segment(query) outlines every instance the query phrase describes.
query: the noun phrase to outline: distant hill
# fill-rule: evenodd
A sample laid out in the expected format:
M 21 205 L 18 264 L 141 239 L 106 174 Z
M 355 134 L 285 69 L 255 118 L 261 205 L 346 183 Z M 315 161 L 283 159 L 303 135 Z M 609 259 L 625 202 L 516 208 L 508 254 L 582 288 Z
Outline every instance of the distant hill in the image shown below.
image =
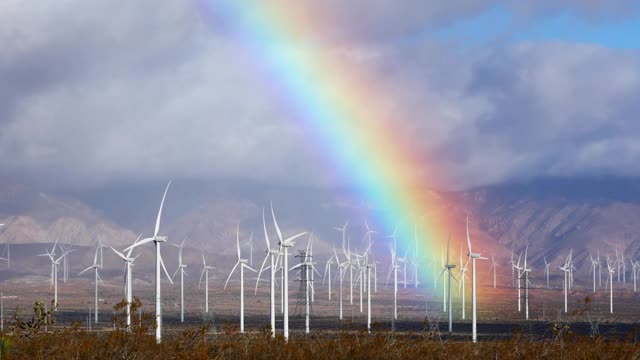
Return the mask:
M 570 249 L 574 249 L 576 264 L 587 272 L 589 251 L 595 255 L 598 249 L 603 260 L 606 255 L 614 255 L 616 249 L 634 258 L 640 254 L 640 181 L 625 179 L 594 180 L 586 179 L 548 179 L 533 182 L 495 185 L 462 192 L 425 192 L 425 201 L 430 201 L 445 216 L 456 219 L 461 229 L 467 212 L 471 215 L 474 238 L 480 240 L 486 255 L 496 255 L 503 264 L 507 261 L 512 247 L 516 255 L 529 245 L 529 260 L 534 268 L 543 269 L 543 257 L 559 265 Z M 340 248 L 339 235 L 333 228 L 350 219 L 352 247 L 363 250 L 364 220 L 381 209 L 372 208 L 347 190 L 312 189 L 299 187 L 284 187 L 233 180 L 204 182 L 200 181 L 180 180 L 174 182 L 167 198 L 161 231 L 175 244 L 187 237 L 185 256 L 191 267 L 190 272 L 198 277 L 202 249 L 222 278 L 235 260 L 236 227 L 239 223 L 243 257 L 250 258 L 247 242 L 253 234 L 253 265 L 258 268 L 264 256 L 265 245 L 262 227 L 262 210 L 265 206 L 269 233 L 273 244 L 277 240 L 268 208 L 272 200 L 281 227 L 286 236 L 303 231 L 313 232 L 315 240 L 314 251 L 319 261 L 329 256 L 334 245 Z M 118 184 L 95 190 L 51 194 L 30 189 L 24 185 L 0 184 L 0 221 L 8 224 L 0 233 L 0 243 L 50 243 L 57 239 L 75 245 L 90 246 L 99 233 L 107 244 L 122 247 L 132 242 L 138 234 L 151 235 L 165 183 L 151 184 Z M 389 239 L 378 233 L 374 247 L 378 261 L 387 262 Z M 165 261 L 171 271 L 175 266 L 175 247 L 166 247 Z M 151 271 L 153 259 L 145 259 L 135 271 Z M 462 239 L 457 236 L 452 251 L 457 253 Z M 112 259 L 113 272 L 121 267 L 120 262 Z M 297 242 L 301 248 L 306 245 L 307 236 Z M 426 259 L 439 258 L 440 254 L 425 254 Z M 88 257 L 82 256 L 82 264 L 92 261 Z M 110 250 L 104 256 L 113 256 Z

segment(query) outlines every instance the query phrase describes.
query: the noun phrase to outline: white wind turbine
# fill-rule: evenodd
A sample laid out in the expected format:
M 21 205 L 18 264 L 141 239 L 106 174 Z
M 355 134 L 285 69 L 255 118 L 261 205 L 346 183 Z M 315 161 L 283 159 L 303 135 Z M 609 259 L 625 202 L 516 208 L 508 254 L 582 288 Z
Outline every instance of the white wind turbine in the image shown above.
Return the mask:
M 331 290 L 331 284 L 332 280 L 331 275 L 331 268 L 334 263 L 333 258 L 334 260 L 334 255 L 333 255 L 327 260 L 323 277 L 323 284 L 324 286 L 325 279 L 328 273 L 329 280 L 328 283 L 328 300 L 331 300 L 332 291 Z M 334 253 L 335 251 L 335 246 L 334 248 Z
M 237 229 L 237 251 L 238 259 L 236 263 L 232 269 L 225 283 L 224 288 L 225 289 L 232 275 L 236 269 L 240 266 L 240 333 L 244 333 L 244 267 L 251 271 L 258 272 L 247 264 L 248 260 L 246 259 L 242 259 L 241 256 L 239 234 L 239 223 Z
M 608 259 L 610 258 L 607 258 L 607 265 L 609 276 L 607 283 L 609 285 L 610 295 L 610 313 L 614 314 L 613 313 L 613 273 L 615 272 L 613 262 Z
M 338 267 L 339 285 L 339 320 L 343 320 L 343 284 L 344 276 L 346 272 L 346 266 L 348 266 L 348 261 L 346 261 L 342 263 L 340 263 L 339 258 L 335 249 L 334 247 L 334 255 L 336 259 L 336 263 Z
M 473 253 L 472 250 L 470 237 L 469 230 L 469 220 L 467 215 L 467 228 L 468 252 L 468 256 L 472 261 L 472 340 L 474 343 L 477 342 L 477 334 L 476 323 L 477 319 L 476 314 L 476 259 L 488 259 L 484 257 L 481 257 L 481 253 Z
M 41 254 L 38 256 L 48 256 L 52 264 L 52 281 L 54 289 L 54 312 L 57 308 L 58 304 L 58 268 L 62 259 L 64 259 L 69 252 L 64 252 L 60 257 L 56 258 L 54 257 L 55 249 L 57 242 L 55 242 L 51 252 L 50 253 L 47 249 L 45 254 Z
M 204 254 L 204 250 L 202 253 L 203 267 L 200 279 L 199 280 L 199 288 L 200 288 L 203 277 L 205 281 L 205 313 L 209 313 L 209 270 L 213 270 L 216 268 L 206 264 L 206 260 Z M 241 303 L 243 303 L 243 290 L 241 290 L 241 298 Z M 240 286 L 243 288 L 243 285 Z M 243 308 L 240 310 L 243 311 Z M 242 268 L 241 271 L 242 273 Z
M 522 286 L 521 285 L 522 273 L 521 273 L 523 269 L 520 265 L 521 257 L 522 257 L 522 253 L 520 253 L 517 263 L 513 263 L 513 267 L 517 273 L 517 278 L 516 282 L 517 286 L 517 294 L 518 308 L 518 312 L 521 312 L 521 290 Z
M 567 313 L 568 292 L 569 282 L 569 278 L 568 278 L 570 270 L 571 262 L 572 251 L 570 251 L 570 253 L 567 257 L 564 266 L 561 266 L 560 269 L 564 274 L 563 286 L 564 294 L 564 312 Z
M 516 265 L 514 255 L 513 249 L 513 245 L 512 243 L 511 253 L 511 257 L 507 264 L 511 264 L 512 280 L 512 286 L 514 287 L 516 286 L 515 275 L 515 270 L 516 270 L 514 266 Z
M 172 277 L 173 280 L 179 271 L 181 275 L 180 280 L 180 307 L 181 311 L 180 314 L 181 322 L 184 323 L 184 276 L 188 276 L 185 269 L 186 269 L 187 265 L 182 262 L 182 257 L 184 246 L 186 240 L 186 236 L 180 244 L 170 244 L 178 248 L 178 261 L 179 259 L 178 267 Z
M 367 248 L 367 249 L 371 249 L 372 244 L 376 241 L 372 240 L 372 235 L 377 233 L 376 231 L 371 229 L 369 226 L 368 222 L 365 220 L 366 235 L 364 236 L 368 239 Z M 373 253 L 369 253 L 372 257 L 372 262 L 369 264 L 371 265 L 373 270 L 373 274 L 372 278 L 374 281 L 374 292 L 377 292 L 377 264 L 373 256 Z
M 99 300 L 98 293 L 98 283 L 102 281 L 99 275 L 99 269 L 101 269 L 101 265 L 99 264 L 98 257 L 100 249 L 100 246 L 98 246 L 95 251 L 94 260 L 93 264 L 82 271 L 77 275 L 79 276 L 88 271 L 93 269 L 95 274 L 95 300 L 94 309 L 95 319 L 95 323 L 98 323 L 98 318 L 99 310 L 98 304 Z
M 257 294 L 257 289 L 263 270 L 270 269 L 270 322 L 272 337 L 275 337 L 275 277 L 277 269 L 277 264 L 279 260 L 280 249 L 271 248 L 270 242 L 266 226 L 265 212 L 263 207 L 263 227 L 266 244 L 267 244 L 266 255 L 264 259 L 257 278 L 254 296 Z M 268 258 L 271 258 L 271 265 L 265 268 L 265 265 Z
M 282 267 L 284 275 L 283 278 L 282 291 L 284 295 L 283 302 L 284 312 L 283 331 L 284 339 L 288 340 L 289 331 L 288 314 L 288 248 L 295 246 L 295 239 L 306 234 L 306 231 L 293 236 L 286 239 L 283 238 L 281 231 L 279 227 L 273 210 L 273 205 L 271 208 L 272 216 L 278 237 L 280 247 L 283 248 L 283 265 Z M 346 230 L 346 224 L 345 227 Z
M 450 238 L 447 242 L 446 261 L 441 276 L 442 276 L 446 273 L 448 274 L 447 283 L 448 292 L 447 296 L 448 306 L 448 327 L 449 333 L 452 333 L 452 308 L 451 285 L 451 279 L 453 278 L 452 269 L 457 266 L 454 264 L 449 264 L 449 248 Z
M 548 289 L 550 288 L 549 283 L 550 270 L 549 269 L 551 265 L 551 263 L 548 263 L 546 257 L 544 259 L 545 267 L 544 274 L 546 278 L 546 288 Z
M 123 251 L 127 251 L 138 246 L 154 241 L 156 253 L 155 280 L 155 311 L 156 327 L 155 334 L 156 340 L 159 344 L 162 339 L 162 311 L 161 288 L 161 272 L 163 269 L 171 284 L 174 284 L 165 266 L 161 256 L 160 246 L 162 242 L 166 242 L 168 238 L 165 236 L 158 235 L 159 233 L 162 212 L 164 203 L 171 182 L 170 180 L 165 189 L 164 194 L 159 209 L 156 221 L 153 237 L 144 239 L 132 245 Z
M 529 273 L 530 273 L 532 269 L 528 268 L 527 265 L 527 259 L 528 245 L 525 251 L 524 260 L 524 264 L 522 270 L 522 276 L 524 277 L 525 295 L 525 319 L 528 320 L 529 318 L 529 298 L 528 294 L 529 286 Z
M 495 290 L 496 286 L 496 277 L 497 267 L 498 267 L 502 266 L 498 264 L 495 260 L 494 256 L 492 256 L 491 259 L 491 265 L 489 271 L 489 272 L 493 271 L 493 287 Z
M 398 274 L 399 266 L 397 263 L 397 256 L 395 246 L 390 246 L 391 258 L 391 265 L 389 273 L 387 277 L 387 285 L 389 280 L 391 273 L 393 273 L 394 282 L 393 287 L 393 316 L 394 320 L 397 320 L 397 308 L 398 278 Z
M 597 260 L 593 258 L 591 252 L 590 255 L 590 259 L 591 263 L 590 270 L 589 274 L 591 275 L 592 273 L 593 277 L 593 291 L 595 294 L 596 290 L 596 271 L 598 264 L 598 260 Z
M 463 320 L 466 318 L 466 313 L 465 290 L 465 278 L 467 277 L 466 273 L 468 268 L 469 258 L 463 266 L 462 253 L 462 249 L 460 249 L 459 259 L 460 265 L 460 272 L 459 291 L 461 291 L 462 298 L 461 305 L 462 309 L 461 316 Z
M 125 262 L 125 289 L 126 307 L 125 311 L 127 328 L 131 327 L 131 306 L 133 297 L 132 296 L 132 274 L 131 269 L 136 258 L 136 257 L 131 258 L 132 247 L 125 251 L 126 255 L 118 251 L 111 247 L 112 251 Z M 134 243 L 134 245 L 138 242 L 142 235 L 141 233 Z

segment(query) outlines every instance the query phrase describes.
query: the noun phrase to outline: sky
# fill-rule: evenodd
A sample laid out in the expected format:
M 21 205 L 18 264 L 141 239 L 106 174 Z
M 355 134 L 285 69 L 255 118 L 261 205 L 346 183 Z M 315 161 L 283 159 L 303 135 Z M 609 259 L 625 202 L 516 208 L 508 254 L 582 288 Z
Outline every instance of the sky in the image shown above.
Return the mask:
M 0 174 L 30 180 L 59 188 L 98 187 L 116 182 L 176 178 L 210 179 L 241 178 L 280 185 L 349 186 L 343 178 L 334 175 L 325 145 L 314 141 L 300 114 L 292 111 L 262 67 L 260 55 L 249 52 L 232 19 L 215 10 L 224 0 L 151 1 L 97 0 L 36 1 L 5 0 L 0 3 Z M 408 129 L 420 141 L 415 150 L 429 160 L 429 169 L 446 175 L 428 185 L 438 189 L 451 190 L 539 177 L 610 176 L 640 176 L 640 95 L 640 6 L 637 1 L 551 0 L 496 1 L 478 0 L 421 1 L 415 0 L 297 0 L 297 4 L 321 15 L 331 26 L 304 30 L 282 51 L 307 51 L 336 53 L 346 66 L 364 69 L 388 95 L 389 108 L 398 109 L 397 129 Z M 273 7 L 286 7 L 289 0 L 273 1 Z

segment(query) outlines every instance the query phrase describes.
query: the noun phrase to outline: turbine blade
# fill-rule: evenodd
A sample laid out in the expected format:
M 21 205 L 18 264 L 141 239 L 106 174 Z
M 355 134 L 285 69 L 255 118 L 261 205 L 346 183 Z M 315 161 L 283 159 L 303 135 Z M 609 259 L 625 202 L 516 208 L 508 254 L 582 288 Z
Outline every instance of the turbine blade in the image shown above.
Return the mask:
M 291 242 L 298 238 L 299 237 L 304 235 L 308 233 L 307 232 L 304 232 L 297 234 L 286 239 L 284 242 Z
M 238 260 L 242 259 L 241 258 L 240 244 L 239 237 L 239 224 L 238 222 L 237 229 L 237 250 Z
M 262 215 L 263 219 L 263 227 L 265 238 L 265 239 L 267 246 L 267 251 L 270 251 L 270 242 L 266 226 L 265 211 L 264 206 L 263 209 Z
M 466 223 L 466 231 L 468 246 L 468 250 L 470 254 L 472 251 L 470 236 L 469 227 L 469 217 L 467 214 Z
M 272 216 L 276 230 L 278 237 L 280 242 L 283 242 L 283 239 L 282 234 L 277 222 L 273 208 L 273 203 L 271 203 L 271 210 Z
M 273 256 L 272 255 L 268 253 L 266 257 L 265 257 L 258 273 L 258 277 L 257 277 L 255 289 L 254 294 L 254 296 L 257 295 L 257 290 L 261 275 L 265 268 L 265 265 L 269 256 Z
M 142 240 L 138 242 L 137 242 L 130 246 L 124 249 L 124 251 L 129 251 L 137 247 L 153 241 L 154 241 L 154 238 L 146 238 Z
M 93 268 L 95 266 L 91 266 L 81 271 L 78 275 L 79 276 L 80 276 L 84 273 Z
M 226 289 L 226 287 L 230 278 L 235 270 L 236 270 L 237 266 L 241 263 L 239 262 L 237 262 L 232 269 L 227 279 L 223 288 L 224 289 Z
M 154 234 L 154 238 L 157 236 L 159 231 L 161 218 L 164 203 L 170 184 L 171 186 L 171 181 L 169 181 L 165 189 L 163 196 L 158 213 L 155 226 Z
M 133 246 L 134 245 L 139 241 L 143 234 L 144 233 L 140 233 L 139 235 L 134 242 Z M 125 256 L 130 257 L 131 253 L 133 249 L 133 247 L 132 247 L 128 250 L 129 251 L 125 250 L 123 252 L 127 251 L 127 255 Z
M 123 260 L 127 260 L 127 257 L 123 254 L 117 250 L 115 249 L 111 246 L 109 246 L 113 252 L 117 255 Z
M 161 266 L 165 273 L 167 277 L 171 284 L 173 284 L 173 283 L 172 279 L 167 270 L 163 261 L 162 256 L 159 257 L 159 258 Z

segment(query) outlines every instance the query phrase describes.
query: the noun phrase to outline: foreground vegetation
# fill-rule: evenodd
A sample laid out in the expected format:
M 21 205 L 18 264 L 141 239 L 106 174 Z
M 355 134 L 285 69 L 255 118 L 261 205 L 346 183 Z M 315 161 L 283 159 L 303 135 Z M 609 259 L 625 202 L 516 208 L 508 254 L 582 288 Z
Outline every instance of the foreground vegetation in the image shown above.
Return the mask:
M 578 336 L 571 332 L 570 325 L 552 324 L 551 335 L 544 339 L 532 339 L 516 331 L 508 340 L 484 341 L 474 344 L 469 341 L 445 340 L 426 323 L 423 332 L 400 334 L 379 330 L 369 333 L 352 329 L 317 333 L 307 337 L 296 334 L 286 343 L 282 337 L 271 338 L 270 332 L 266 328 L 257 333 L 241 335 L 231 326 L 227 324 L 221 333 L 212 334 L 206 322 L 202 326 L 176 331 L 167 331 L 162 344 L 156 344 L 151 319 L 147 314 L 141 319 L 134 317 L 134 326 L 128 329 L 123 326 L 121 313 L 113 318 L 117 330 L 87 331 L 81 323 L 62 328 L 53 326 L 52 312 L 46 310 L 42 303 L 35 303 L 33 317 L 29 320 L 14 318 L 10 333 L 0 334 L 0 358 L 5 359 L 241 359 L 393 359 L 535 359 L 543 358 L 564 359 L 640 359 L 640 348 L 632 335 L 622 340 L 607 340 L 599 336 Z M 122 310 L 122 303 L 116 308 Z

